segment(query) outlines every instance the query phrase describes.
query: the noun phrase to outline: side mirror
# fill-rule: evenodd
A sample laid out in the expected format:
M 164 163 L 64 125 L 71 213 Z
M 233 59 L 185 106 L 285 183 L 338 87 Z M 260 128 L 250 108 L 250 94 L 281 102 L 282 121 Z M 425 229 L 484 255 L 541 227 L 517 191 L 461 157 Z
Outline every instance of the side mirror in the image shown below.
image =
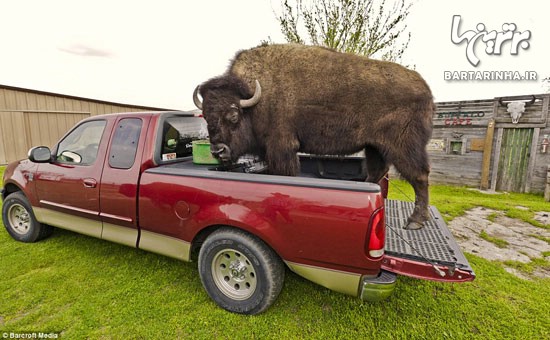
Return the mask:
M 81 163 L 82 161 L 82 156 L 79 154 L 78 153 L 66 150 L 65 150 L 58 156 L 58 160 L 65 162 L 74 163 Z
M 34 147 L 29 150 L 28 155 L 29 160 L 35 163 L 48 163 L 51 161 L 52 155 L 51 157 L 51 152 L 49 148 L 45 146 L 37 146 L 39 147 Z

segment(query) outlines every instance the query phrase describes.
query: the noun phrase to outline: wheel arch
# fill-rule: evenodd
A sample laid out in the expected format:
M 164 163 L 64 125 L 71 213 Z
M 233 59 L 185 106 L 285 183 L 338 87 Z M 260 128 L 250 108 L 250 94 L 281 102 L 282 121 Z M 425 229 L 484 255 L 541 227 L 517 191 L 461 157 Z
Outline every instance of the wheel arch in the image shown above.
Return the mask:
M 268 240 L 257 233 L 251 231 L 250 228 L 244 228 L 235 224 L 231 224 L 217 224 L 205 227 L 199 231 L 191 241 L 190 257 L 190 261 L 196 261 L 201 247 L 204 242 L 210 235 L 219 230 L 225 228 L 239 230 L 248 234 L 257 239 L 261 241 L 267 246 L 280 258 L 283 263 L 286 263 L 283 257 L 275 247 Z
M 5 200 L 7 196 L 15 192 L 21 191 L 21 192 L 23 191 L 20 187 L 15 184 L 11 183 L 7 183 L 4 187 L 2 193 L 2 199 Z M 25 196 L 27 196 L 26 194 Z

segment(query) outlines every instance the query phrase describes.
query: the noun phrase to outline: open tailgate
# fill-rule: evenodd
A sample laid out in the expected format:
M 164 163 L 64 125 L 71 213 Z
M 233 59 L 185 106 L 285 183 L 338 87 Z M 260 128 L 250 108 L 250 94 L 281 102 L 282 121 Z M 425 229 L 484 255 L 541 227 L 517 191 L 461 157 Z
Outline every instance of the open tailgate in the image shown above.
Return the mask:
M 438 210 L 434 206 L 430 207 L 431 218 L 421 230 L 407 230 L 403 229 L 407 222 L 407 218 L 413 213 L 414 203 L 394 200 L 386 200 L 386 242 L 384 259 L 382 265 L 382 269 L 401 275 L 422 279 L 449 282 L 458 282 L 471 281 L 475 278 L 475 274 L 447 226 Z

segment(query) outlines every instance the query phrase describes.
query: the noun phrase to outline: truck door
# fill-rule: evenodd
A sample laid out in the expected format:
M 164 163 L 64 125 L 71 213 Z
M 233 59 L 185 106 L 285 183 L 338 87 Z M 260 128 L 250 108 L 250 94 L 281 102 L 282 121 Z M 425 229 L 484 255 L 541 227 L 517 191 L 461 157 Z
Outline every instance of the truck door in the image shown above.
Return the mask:
M 108 122 L 104 119 L 85 121 L 77 126 L 62 139 L 54 150 L 53 161 L 50 163 L 40 164 L 36 175 L 34 179 L 37 195 L 40 202 L 40 207 L 37 212 L 42 222 L 96 237 L 100 237 L 102 227 L 99 215 L 99 185 L 103 167 L 106 144 L 109 136 L 105 133 Z
M 102 177 L 100 195 L 100 215 L 103 222 L 103 229 L 102 238 L 115 242 L 135 247 L 138 239 L 137 218 L 137 198 L 138 182 L 140 174 L 141 156 L 143 152 L 144 142 L 139 142 L 144 140 L 147 132 L 142 118 L 130 117 L 120 117 L 115 123 Z

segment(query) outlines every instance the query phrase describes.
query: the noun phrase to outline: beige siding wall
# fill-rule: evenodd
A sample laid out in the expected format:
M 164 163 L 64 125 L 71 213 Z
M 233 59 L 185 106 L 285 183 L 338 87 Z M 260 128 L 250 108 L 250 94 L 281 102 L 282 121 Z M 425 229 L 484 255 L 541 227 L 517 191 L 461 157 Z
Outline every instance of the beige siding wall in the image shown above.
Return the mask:
M 89 113 L 73 113 L 67 112 L 61 113 L 39 112 L 25 112 L 24 115 L 25 126 L 27 135 L 27 145 L 33 146 L 44 145 L 51 147 L 72 127 L 78 122 L 83 119 L 89 117 Z
M 161 110 L 161 109 L 150 107 L 144 107 L 128 105 L 97 101 L 97 100 L 44 93 L 34 91 L 21 89 L 3 88 L 0 85 L 0 111 L 10 110 L 17 111 L 38 111 L 42 112 L 47 111 L 82 112 L 88 113 L 91 115 L 97 115 L 109 113 L 124 112 L 130 112 L 152 110 Z
M 109 113 L 163 110 L 159 108 L 135 106 L 100 101 L 89 99 L 10 87 L 0 85 L 0 164 L 5 164 L 12 161 L 26 157 L 29 147 L 40 145 L 53 146 L 59 139 L 65 133 L 79 121 L 87 117 Z
M 17 112 L 0 112 L 0 129 L 2 146 L 4 159 L 0 159 L 0 163 L 6 163 L 9 161 L 24 157 L 28 151 L 26 137 L 23 115 Z

